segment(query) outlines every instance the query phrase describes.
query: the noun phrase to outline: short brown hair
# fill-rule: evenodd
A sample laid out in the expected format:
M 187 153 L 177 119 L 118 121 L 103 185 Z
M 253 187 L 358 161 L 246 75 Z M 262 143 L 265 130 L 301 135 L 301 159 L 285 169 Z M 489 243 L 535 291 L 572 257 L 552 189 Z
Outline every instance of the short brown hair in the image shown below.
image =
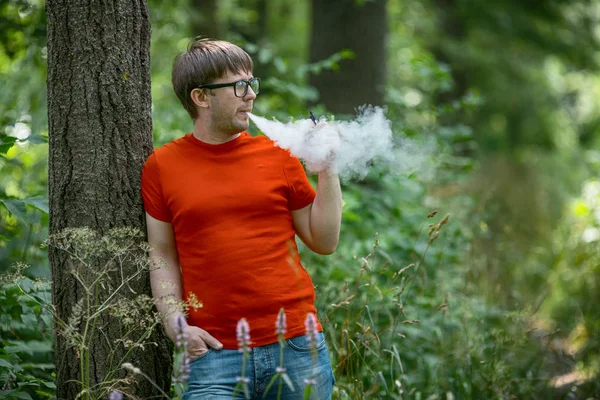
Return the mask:
M 197 38 L 190 42 L 187 51 L 177 56 L 174 61 L 172 73 L 172 80 L 173 88 L 183 106 L 194 120 L 198 117 L 197 109 L 191 98 L 190 94 L 193 89 L 203 84 L 208 84 L 228 73 L 253 72 L 253 62 L 250 56 L 238 46 L 227 41 L 215 40 L 207 38 Z

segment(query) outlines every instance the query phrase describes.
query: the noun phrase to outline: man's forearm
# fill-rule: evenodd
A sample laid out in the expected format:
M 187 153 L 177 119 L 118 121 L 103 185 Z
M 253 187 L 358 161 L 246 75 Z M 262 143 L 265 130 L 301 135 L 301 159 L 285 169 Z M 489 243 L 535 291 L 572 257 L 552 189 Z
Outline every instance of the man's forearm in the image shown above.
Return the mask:
M 333 174 L 328 172 L 321 172 L 318 179 L 317 194 L 315 199 L 312 205 L 310 219 L 310 228 L 312 237 L 314 243 L 319 243 L 319 247 L 326 253 L 330 254 L 334 251 L 338 243 L 341 223 L 342 207 L 342 199 L 340 183 L 337 174 Z
M 181 276 L 177 261 L 162 256 L 154 251 L 150 253 L 151 263 L 150 279 L 153 297 L 156 299 L 156 305 L 159 312 L 164 319 L 164 326 L 167 334 L 173 341 L 177 334 L 177 319 L 183 314 L 182 305 L 182 291 Z

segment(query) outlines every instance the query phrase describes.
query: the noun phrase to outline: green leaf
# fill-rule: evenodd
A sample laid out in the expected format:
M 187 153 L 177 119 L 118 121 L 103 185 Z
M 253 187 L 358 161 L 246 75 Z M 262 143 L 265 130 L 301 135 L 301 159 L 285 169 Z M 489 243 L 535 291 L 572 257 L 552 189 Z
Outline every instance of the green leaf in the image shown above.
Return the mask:
M 308 385 L 305 387 L 304 394 L 304 400 L 309 400 L 312 390 L 312 385 Z
M 11 341 L 5 342 L 6 346 L 5 347 L 6 352 L 10 354 L 23 353 L 30 355 L 32 355 L 37 352 L 38 353 L 49 353 L 52 349 L 52 344 L 48 341 L 38 341 L 32 340 L 27 342 L 21 341 Z
M 7 153 L 9 149 L 13 147 L 17 139 L 16 137 L 15 137 L 4 135 L 0 136 L 0 154 L 5 154 Z
M 48 314 L 42 314 L 41 317 L 42 320 L 47 327 L 52 327 L 53 325 L 53 319 L 52 315 Z
M 282 58 L 278 57 L 274 59 L 274 65 L 278 72 L 281 73 L 285 73 L 287 70 L 287 66 L 285 62 Z
M 14 398 L 26 400 L 33 400 L 29 393 L 24 392 L 14 393 Z
M 38 321 L 36 316 L 32 314 L 22 314 L 21 317 L 22 322 L 31 327 L 37 326 L 36 325 Z
M 23 367 L 23 370 L 46 370 L 51 371 L 55 369 L 55 364 L 51 363 L 40 363 L 36 362 L 34 363 L 24 363 L 20 365 Z
M 18 138 L 13 136 L 4 136 L 0 138 L 1 143 L 6 144 L 12 144 L 16 142 Z
M 279 376 L 279 374 L 275 374 L 271 379 L 269 383 L 265 389 L 264 393 L 263 398 L 266 397 L 269 392 L 270 389 Z
M 377 375 L 379 379 L 382 383 L 382 384 L 385 389 L 388 396 L 390 395 L 387 383 L 383 374 L 380 370 L 377 374 Z
M 38 399 L 43 397 L 48 398 L 55 398 L 55 397 L 52 392 L 48 392 L 41 390 L 37 390 L 36 389 L 35 394 L 39 396 L 37 397 Z
M 46 136 L 41 135 L 37 134 L 32 134 L 26 138 L 26 141 L 33 144 L 41 144 L 48 143 L 48 137 Z
M 22 289 L 25 293 L 29 293 L 32 292 L 35 287 L 34 282 L 30 279 L 26 277 L 25 278 L 24 277 L 20 283 L 21 290 Z M 23 308 L 23 313 L 26 313 L 28 310 L 28 308 Z M 28 297 L 23 300 L 27 301 L 29 299 Z
M 7 153 L 9 149 L 13 147 L 13 144 L 0 144 L 0 154 L 5 154 Z
M 282 376 L 283 379 L 286 384 L 287 384 L 291 391 L 295 391 L 294 385 L 289 377 L 286 373 L 283 373 Z
M 0 200 L 12 215 L 24 223 L 29 224 L 29 221 L 27 216 L 26 203 L 21 200 L 8 200 L 4 199 Z
M 6 391 L 0 391 L 0 399 L 5 399 L 3 398 L 10 399 L 18 399 L 29 400 L 33 400 L 29 394 L 25 392 L 17 392 L 12 390 L 8 390 Z
M 39 388 L 40 386 L 40 385 L 34 377 L 30 377 L 31 380 L 26 382 L 18 382 L 17 385 L 20 388 L 28 387 L 31 388 Z
M 11 363 L 4 359 L 0 358 L 0 367 L 3 367 L 11 369 L 13 368 L 13 365 Z
M 22 201 L 39 210 L 47 214 L 49 213 L 49 204 L 48 199 L 45 198 L 41 196 L 35 196 L 37 197 L 26 198 L 22 200 Z
M 49 210 L 48 200 L 40 195 L 35 197 L 20 199 L 0 199 L 0 200 L 12 215 L 24 223 L 29 224 L 36 222 L 31 214 L 27 214 L 27 205 L 29 205 L 47 214 L 48 214 Z

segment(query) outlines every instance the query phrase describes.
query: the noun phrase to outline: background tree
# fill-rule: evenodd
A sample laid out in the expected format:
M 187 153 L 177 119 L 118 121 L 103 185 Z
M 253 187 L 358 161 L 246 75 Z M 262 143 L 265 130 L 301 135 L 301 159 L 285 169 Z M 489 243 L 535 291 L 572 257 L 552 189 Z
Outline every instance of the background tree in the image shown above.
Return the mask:
M 218 12 L 218 2 L 215 0 L 191 0 L 189 5 L 193 18 L 191 18 L 191 29 L 193 37 L 201 35 L 205 37 L 214 38 L 220 38 L 222 34 L 222 30 Z
M 320 101 L 333 113 L 353 114 L 356 107 L 365 104 L 382 105 L 384 100 L 387 58 L 387 2 L 382 0 L 368 1 L 344 0 L 312 0 L 312 26 L 310 38 L 310 62 L 314 63 L 326 59 L 343 50 L 348 49 L 354 53 L 353 57 L 342 60 L 334 70 L 325 70 L 311 76 L 310 83 L 317 88 L 320 94 Z
M 46 5 L 48 24 L 48 103 L 50 234 L 56 234 L 67 228 L 88 227 L 102 234 L 116 227 L 144 227 L 144 215 L 140 192 L 140 177 L 142 165 L 152 150 L 152 134 L 150 79 L 150 25 L 146 1 L 131 2 L 127 1 L 82 3 L 59 0 L 49 0 Z M 74 307 L 84 295 L 81 287 L 69 272 L 71 261 L 66 253 L 51 247 L 49 251 L 53 283 L 53 300 L 57 315 L 63 321 L 68 321 Z M 68 347 L 64 337 L 59 334 L 56 341 L 57 398 L 62 399 L 76 399 L 80 389 L 74 382 L 80 379 L 78 354 Z M 137 351 L 129 361 L 146 373 L 161 387 L 168 391 L 170 356 L 165 336 L 155 335 L 157 346 L 147 346 L 144 351 Z M 92 384 L 102 380 L 109 374 L 109 349 L 123 335 L 118 319 L 102 319 L 101 326 L 105 340 L 97 340 L 90 344 L 93 357 L 89 365 Z M 141 380 L 137 394 L 143 399 L 158 394 L 152 384 Z M 147 278 L 132 284 L 131 291 L 138 294 L 151 292 Z M 133 273 L 135 267 L 131 265 L 124 271 L 125 275 Z

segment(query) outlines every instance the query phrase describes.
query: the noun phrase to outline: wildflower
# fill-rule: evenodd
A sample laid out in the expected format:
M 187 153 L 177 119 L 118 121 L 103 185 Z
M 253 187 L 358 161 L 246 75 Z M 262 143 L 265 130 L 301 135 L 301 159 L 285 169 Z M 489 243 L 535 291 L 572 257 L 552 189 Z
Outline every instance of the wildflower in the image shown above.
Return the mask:
M 133 373 L 134 374 L 141 374 L 141 370 L 130 363 L 124 363 L 123 365 L 122 363 L 122 368 L 123 368 Z
M 187 348 L 186 343 L 187 345 L 187 336 L 185 332 L 184 333 L 184 328 L 186 323 L 185 319 L 182 314 L 178 315 L 176 322 L 177 326 L 176 346 L 179 348 Z
M 250 380 L 245 376 L 246 366 L 246 361 L 249 356 L 250 350 L 249 348 L 250 344 L 250 330 L 249 325 L 246 319 L 244 317 L 238 321 L 236 329 L 236 335 L 237 337 L 239 350 L 242 354 L 242 361 L 241 376 L 236 377 L 237 384 L 234 395 L 240 387 L 243 391 L 246 398 L 250 398 L 249 393 L 248 384 Z
M 448 222 L 449 218 L 449 214 L 448 214 L 440 221 L 439 225 L 440 227 L 444 225 Z
M 430 228 L 428 232 L 428 236 L 431 236 L 438 228 L 438 226 L 436 225 L 430 225 Z
M 192 308 L 195 312 L 199 310 L 197 309 L 203 308 L 203 304 L 197 297 L 195 293 L 189 291 L 188 296 L 188 297 L 186 301 L 187 309 Z
M 305 398 L 310 398 L 310 395 L 312 388 L 316 383 L 314 379 L 313 380 L 315 364 L 317 353 L 317 345 L 316 341 L 317 333 L 317 322 L 316 317 L 314 313 L 311 312 L 307 314 L 305 321 L 306 335 L 311 350 L 312 356 L 310 371 L 310 377 L 304 380 L 305 386 L 305 392 L 304 394 Z
M 239 351 L 246 354 L 249 350 L 250 340 L 250 329 L 247 321 L 244 317 L 238 321 L 236 332 L 238 343 Z
M 276 368 L 276 373 L 284 373 L 286 372 L 286 368 L 278 366 Z
M 429 240 L 429 242 L 430 244 L 437 239 L 439 235 L 439 231 L 437 231 Z
M 317 327 L 317 323 L 315 313 L 309 312 L 305 320 L 305 325 L 307 338 L 312 348 L 312 346 L 316 345 Z
M 177 329 L 176 344 L 177 348 L 181 353 L 181 359 L 179 367 L 176 374 L 172 379 L 173 382 L 185 382 L 188 380 L 190 371 L 190 359 L 189 354 L 187 350 L 187 335 L 184 330 L 185 324 L 186 324 L 185 319 L 183 315 L 179 315 L 176 321 L 177 325 Z
M 116 390 L 115 390 L 111 392 L 109 396 L 109 400 L 121 400 L 123 399 L 123 395 L 120 391 Z
M 281 308 L 277 317 L 276 324 L 276 334 L 281 335 L 285 335 L 287 327 L 286 320 L 286 316 L 283 308 Z

